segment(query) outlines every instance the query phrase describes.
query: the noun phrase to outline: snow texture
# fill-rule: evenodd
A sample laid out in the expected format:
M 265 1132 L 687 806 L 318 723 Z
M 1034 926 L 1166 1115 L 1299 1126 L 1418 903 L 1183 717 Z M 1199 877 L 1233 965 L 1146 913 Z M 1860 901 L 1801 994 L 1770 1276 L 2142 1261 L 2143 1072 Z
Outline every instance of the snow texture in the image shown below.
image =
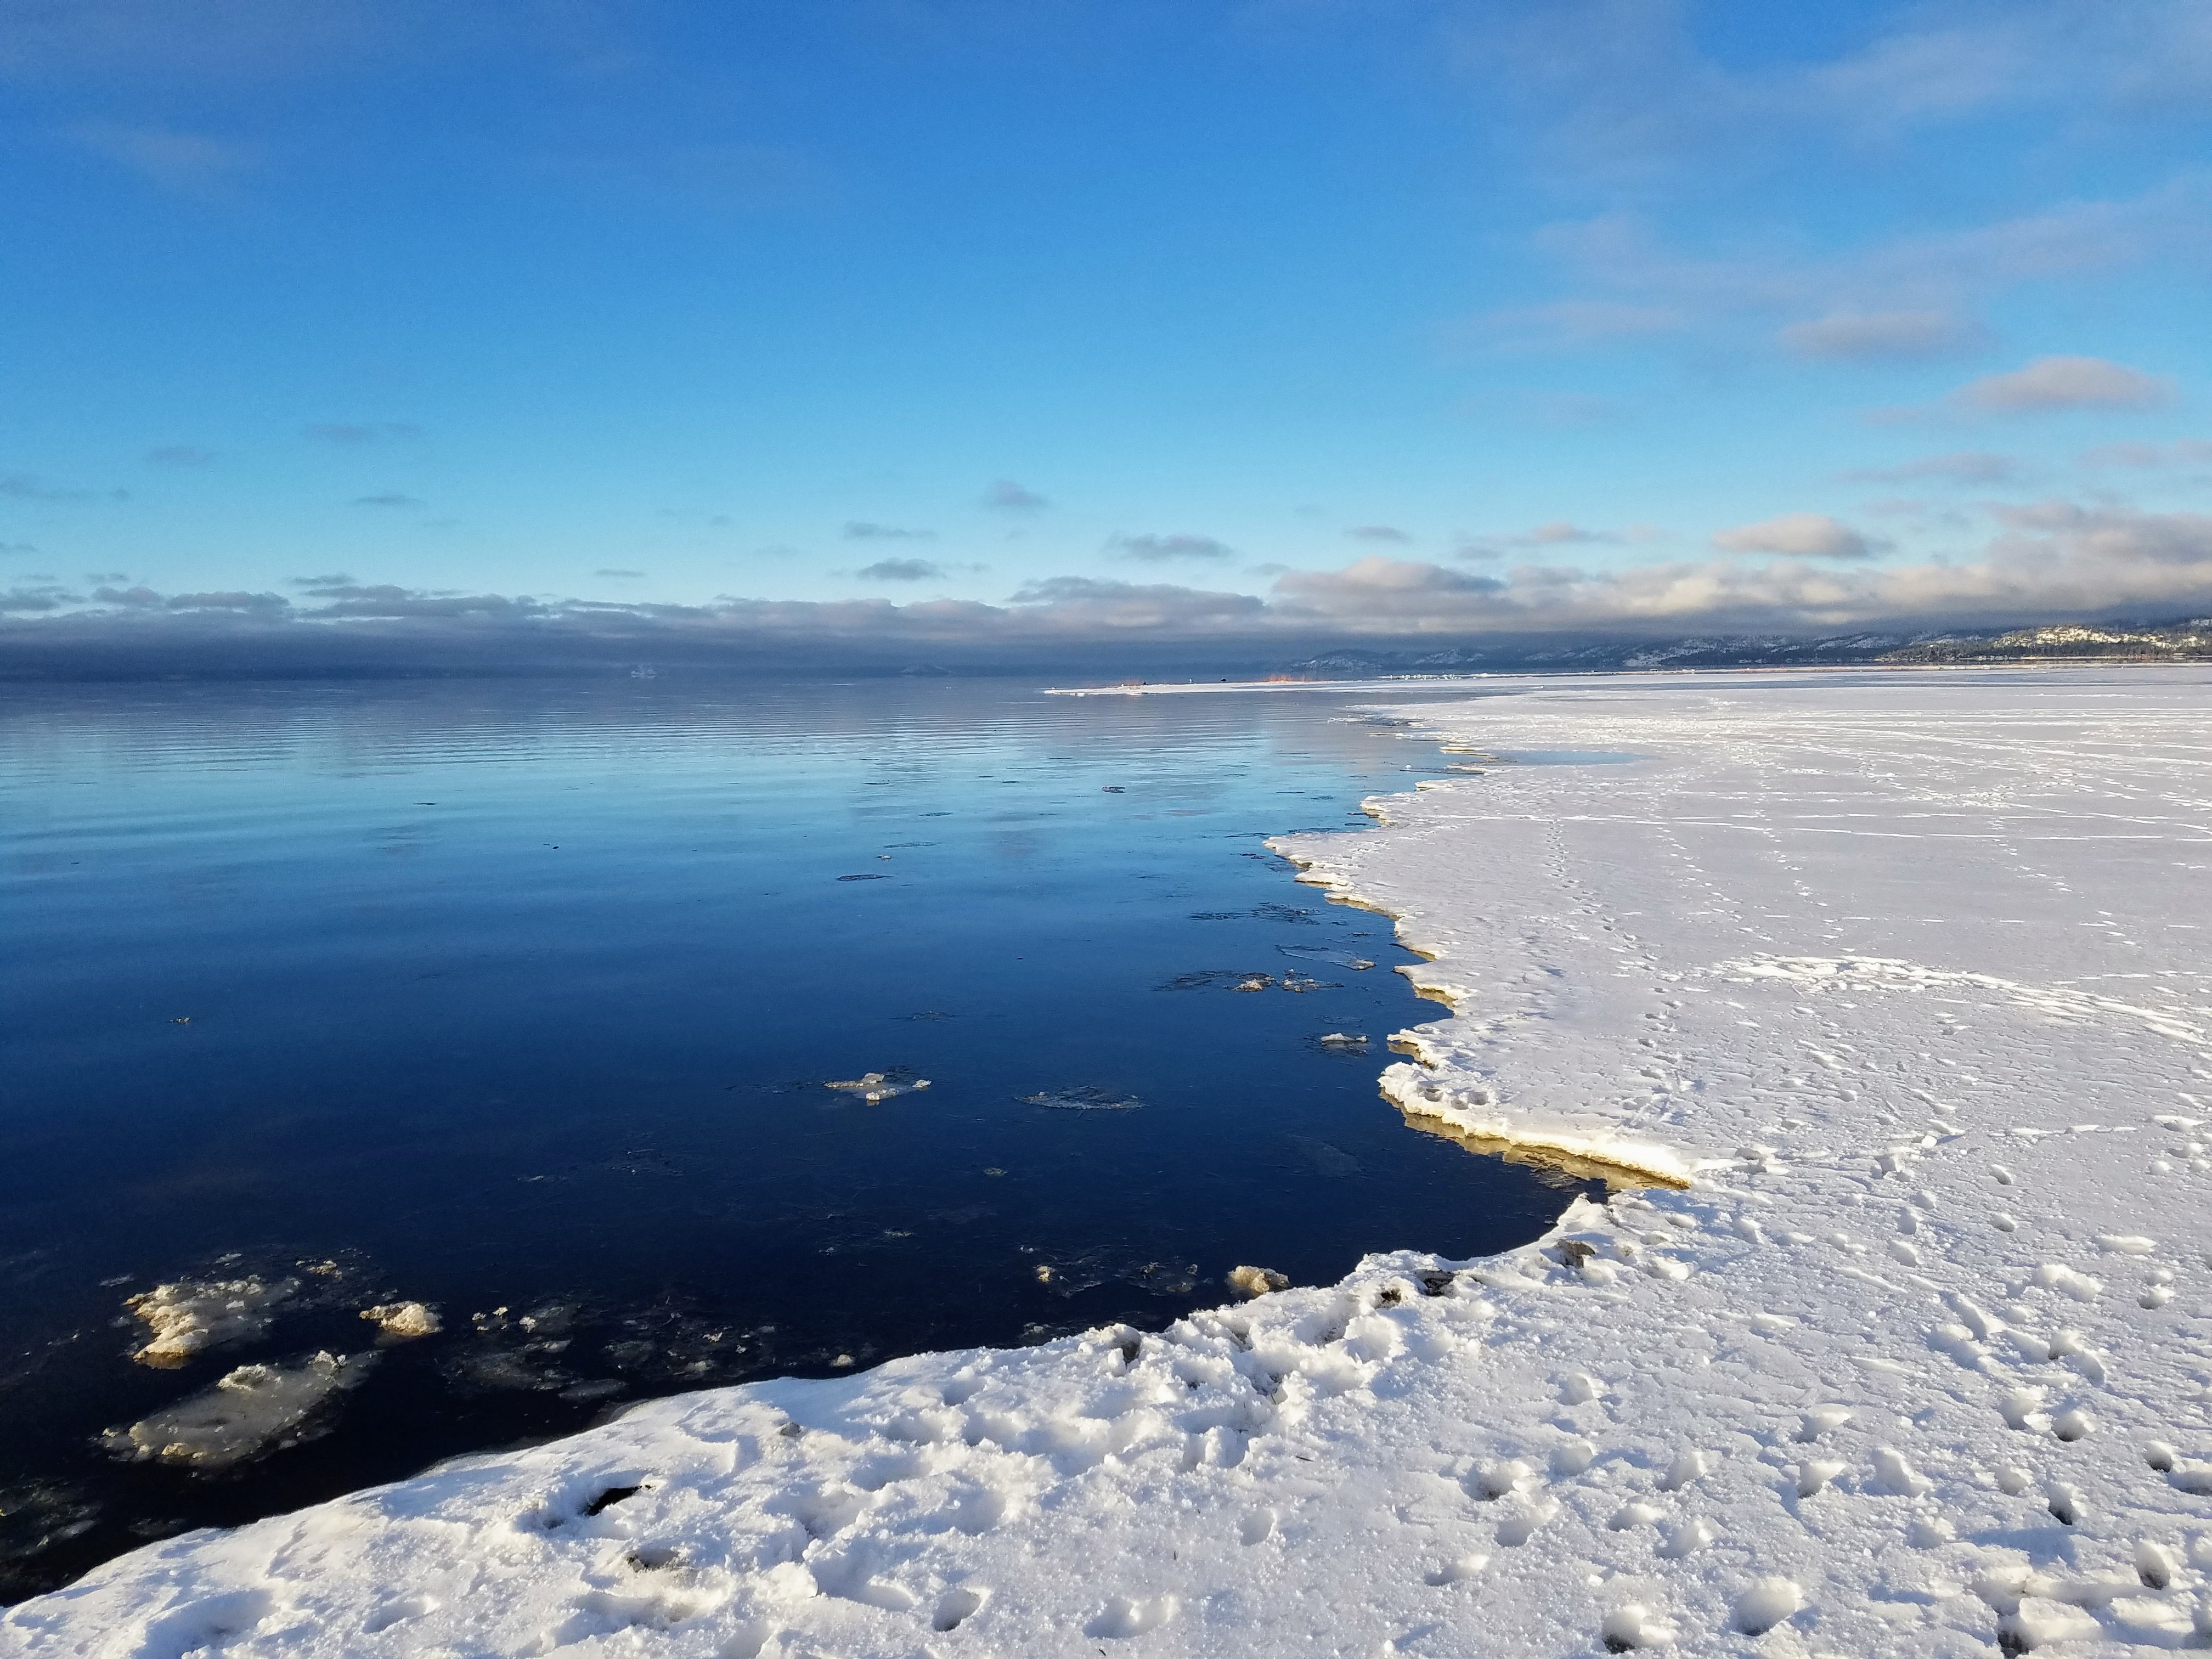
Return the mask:
M 1413 715 L 1489 753 L 1634 752 L 1635 764 L 1508 765 L 1370 804 L 1382 833 L 1284 842 L 1310 883 L 1399 916 L 1417 985 L 1454 1012 L 1401 1038 L 1384 1087 L 1414 1122 L 1479 1145 L 1626 1165 L 1656 1183 L 1573 1206 L 1544 1241 L 1470 1264 L 1377 1255 L 1337 1285 L 1279 1291 L 1147 1334 L 1113 1328 L 1025 1350 L 922 1355 L 830 1381 L 781 1381 L 653 1401 L 564 1442 L 452 1463 L 417 1479 L 239 1529 L 155 1543 L 0 1620 L 9 1654 L 890 1656 L 1453 1654 L 2091 1655 L 2194 1646 L 2212 1632 L 2212 1333 L 2206 1304 L 2212 1168 L 2212 674 L 2161 669 L 2012 676 L 1936 672 L 1820 684 L 1733 675 L 1554 683 Z

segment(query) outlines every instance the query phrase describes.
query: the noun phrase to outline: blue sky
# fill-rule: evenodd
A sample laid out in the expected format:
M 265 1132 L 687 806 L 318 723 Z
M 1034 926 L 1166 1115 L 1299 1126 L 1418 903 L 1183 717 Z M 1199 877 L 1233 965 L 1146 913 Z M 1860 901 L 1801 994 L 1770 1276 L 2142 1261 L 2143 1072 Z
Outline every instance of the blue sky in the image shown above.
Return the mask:
M 813 628 L 1150 634 L 1263 629 L 1437 637 L 1508 628 L 1797 627 L 2211 609 L 2212 14 L 2199 4 L 1456 4 L 1446 0 L 958 0 L 744 4 L 0 1 L 0 581 L 23 626 L 93 617 L 400 617 L 484 594 Z

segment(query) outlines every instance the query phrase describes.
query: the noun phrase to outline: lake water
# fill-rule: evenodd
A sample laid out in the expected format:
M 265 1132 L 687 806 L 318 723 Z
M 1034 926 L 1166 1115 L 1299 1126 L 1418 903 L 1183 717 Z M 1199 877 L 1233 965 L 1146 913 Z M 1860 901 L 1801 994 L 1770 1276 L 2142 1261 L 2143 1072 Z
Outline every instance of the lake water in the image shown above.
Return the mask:
M 1439 769 L 1442 756 L 1358 717 L 1350 692 L 1062 699 L 998 681 L 694 686 L 656 681 L 9 689 L 0 708 L 0 1588 L 16 1597 L 185 1526 L 233 1523 L 411 1472 L 441 1456 L 572 1431 L 637 1397 L 775 1374 L 829 1375 L 921 1348 L 1018 1343 L 1118 1319 L 1149 1327 L 1224 1298 L 1224 1273 L 1247 1262 L 1325 1282 L 1379 1248 L 1489 1252 L 1534 1237 L 1562 1207 L 1556 1186 L 1411 1128 L 1376 1094 L 1389 1033 L 1432 1012 L 1409 994 L 1385 918 L 1326 902 L 1261 844 L 1279 831 L 1364 825 L 1356 802 Z M 100 1437 L 201 1392 L 236 1365 L 375 1352 L 362 1308 L 399 1299 L 433 1304 L 443 1332 L 388 1348 L 288 1447 L 216 1472 L 118 1458 Z M 265 1329 L 163 1370 L 131 1362 L 149 1333 L 123 1303 L 157 1284 L 210 1279 L 293 1284 Z M 824 1085 L 872 1074 L 930 1085 L 878 1101 Z

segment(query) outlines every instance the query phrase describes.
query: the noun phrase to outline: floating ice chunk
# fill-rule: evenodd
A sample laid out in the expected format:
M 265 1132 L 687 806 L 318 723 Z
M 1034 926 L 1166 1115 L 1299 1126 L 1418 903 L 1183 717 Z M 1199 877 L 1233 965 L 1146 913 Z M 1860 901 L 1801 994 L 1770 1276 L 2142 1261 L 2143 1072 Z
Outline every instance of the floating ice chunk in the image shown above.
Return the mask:
M 908 1092 L 928 1089 L 932 1085 L 929 1079 L 903 1078 L 895 1073 L 870 1072 L 855 1079 L 827 1081 L 823 1086 L 830 1089 L 860 1094 L 864 1101 L 873 1103 Z
M 1128 1111 L 1140 1109 L 1145 1103 L 1135 1096 L 1118 1093 L 1092 1085 L 1081 1085 L 1043 1091 L 1019 1097 L 1023 1103 L 1054 1109 L 1090 1111 Z
M 1368 1051 L 1370 1039 L 1364 1034 L 1333 1032 L 1322 1035 L 1315 1039 L 1318 1046 L 1332 1052 L 1358 1054 L 1364 1054 Z
M 210 1346 L 259 1334 L 268 1326 L 277 1307 L 295 1294 L 299 1282 L 289 1278 L 271 1283 L 250 1276 L 233 1280 L 178 1281 L 128 1298 L 125 1306 L 153 1329 L 153 1338 L 131 1356 L 139 1363 L 156 1368 L 175 1368 Z
M 108 1430 L 100 1443 L 112 1455 L 133 1461 L 154 1461 L 211 1470 L 227 1468 L 261 1453 L 298 1444 L 325 1431 L 333 1396 L 362 1382 L 377 1356 L 337 1357 L 322 1351 L 293 1365 L 252 1364 L 236 1368 L 204 1391 L 125 1428 Z
M 1231 1288 L 1248 1297 L 1256 1297 L 1287 1288 L 1291 1282 L 1286 1276 L 1276 1271 L 1244 1264 L 1236 1267 L 1226 1275 L 1227 1282 Z
M 441 1320 L 434 1308 L 419 1302 L 404 1302 L 378 1305 L 362 1310 L 360 1316 L 379 1326 L 382 1340 L 395 1342 L 417 1340 L 438 1334 L 442 1328 Z

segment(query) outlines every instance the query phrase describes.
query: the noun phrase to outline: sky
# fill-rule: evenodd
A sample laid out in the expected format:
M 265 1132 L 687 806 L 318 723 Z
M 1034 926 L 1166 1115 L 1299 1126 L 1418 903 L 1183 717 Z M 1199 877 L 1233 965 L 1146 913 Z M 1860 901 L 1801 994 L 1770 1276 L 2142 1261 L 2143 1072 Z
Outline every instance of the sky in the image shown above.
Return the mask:
M 1629 0 L 819 0 L 805 6 L 608 0 L 0 0 L 0 605 L 6 653 L 189 636 L 216 653 L 261 639 L 444 634 L 475 650 L 556 635 L 957 654 L 1219 641 L 1443 641 L 1547 630 L 1812 632 L 2212 611 L 2212 14 L 2198 0 L 1783 5 Z

